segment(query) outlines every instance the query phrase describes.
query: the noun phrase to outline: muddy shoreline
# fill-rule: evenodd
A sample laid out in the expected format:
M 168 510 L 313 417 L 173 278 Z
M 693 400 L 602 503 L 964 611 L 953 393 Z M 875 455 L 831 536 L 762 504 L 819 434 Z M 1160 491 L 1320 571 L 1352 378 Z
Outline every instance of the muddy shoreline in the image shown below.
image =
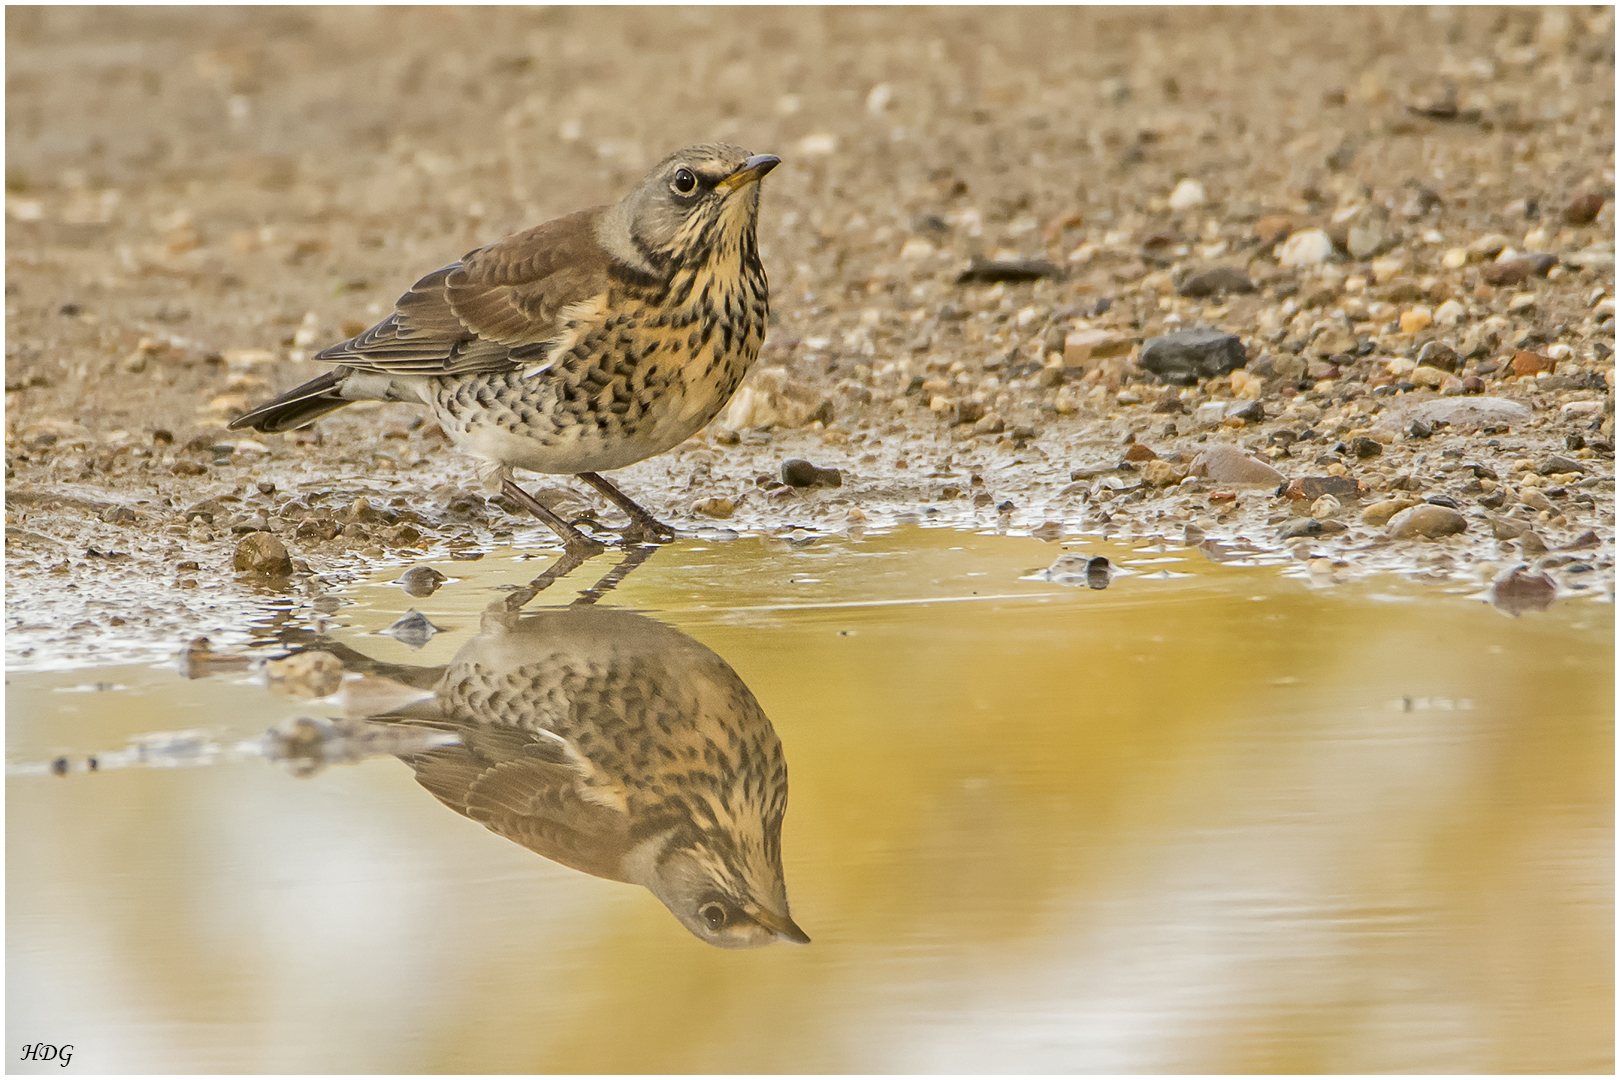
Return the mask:
M 293 437 L 227 434 L 232 416 L 321 370 L 307 356 L 375 320 L 416 275 L 502 234 L 618 194 L 669 147 L 719 137 L 784 157 L 766 186 L 760 241 L 773 286 L 773 324 L 759 365 L 717 424 L 678 450 L 617 474 L 626 490 L 680 529 L 841 534 L 917 522 L 1038 534 L 1240 541 L 1321 566 L 1328 578 L 1387 572 L 1485 584 L 1521 566 L 1567 597 L 1613 598 L 1613 10 L 925 11 L 160 11 L 28 9 L 7 19 L 7 666 L 112 661 L 137 644 L 231 628 L 275 605 L 300 604 L 383 561 L 441 563 L 537 537 L 538 526 L 489 499 L 436 427 L 402 406 L 352 407 Z M 233 570 L 234 548 L 251 531 L 273 532 L 297 561 L 293 578 L 268 582 Z M 614 517 L 587 492 L 548 477 L 537 484 L 567 512 Z M 781 482 L 790 458 L 839 471 L 841 486 L 798 488 Z

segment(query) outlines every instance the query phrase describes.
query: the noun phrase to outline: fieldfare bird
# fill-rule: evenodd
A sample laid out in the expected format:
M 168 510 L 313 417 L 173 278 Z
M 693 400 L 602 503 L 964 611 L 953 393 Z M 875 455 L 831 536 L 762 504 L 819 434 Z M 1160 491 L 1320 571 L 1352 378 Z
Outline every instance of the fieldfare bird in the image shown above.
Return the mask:
M 630 515 L 630 535 L 651 540 L 674 534 L 600 475 L 668 450 L 696 433 L 720 413 L 757 357 L 766 332 L 769 289 L 756 242 L 759 182 L 780 160 L 721 143 L 689 147 L 663 160 L 616 205 L 578 211 L 486 246 L 424 277 L 399 299 L 392 314 L 365 332 L 316 355 L 335 368 L 235 420 L 230 427 L 280 433 L 303 427 L 331 411 L 358 400 L 416 402 L 428 406 L 451 441 L 478 460 L 480 477 L 538 516 L 575 551 L 601 547 L 516 485 L 512 470 L 576 475 Z
M 456 744 L 400 755 L 426 789 L 450 808 L 542 856 L 592 875 L 646 886 L 698 939 L 725 948 L 755 947 L 782 939 L 806 944 L 810 939 L 790 917 L 781 859 L 781 828 L 788 796 L 786 763 L 777 733 L 753 695 L 726 661 L 684 633 L 629 611 L 578 606 L 526 614 L 499 600 L 484 614 L 481 629 L 443 669 L 379 667 L 379 671 L 415 686 L 432 685 L 433 697 L 370 719 L 400 722 L 456 735 Z M 357 653 L 347 664 L 366 667 Z

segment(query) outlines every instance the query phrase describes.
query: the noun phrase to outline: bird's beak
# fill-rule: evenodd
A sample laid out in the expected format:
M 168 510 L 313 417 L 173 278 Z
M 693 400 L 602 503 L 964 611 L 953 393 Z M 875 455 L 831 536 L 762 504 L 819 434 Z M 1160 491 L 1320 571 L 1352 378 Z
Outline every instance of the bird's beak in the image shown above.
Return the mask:
M 780 163 L 780 159 L 772 154 L 750 156 L 740 169 L 718 182 L 715 187 L 729 191 L 740 188 L 749 183 L 758 181 Z
M 754 920 L 767 929 L 772 931 L 782 938 L 797 944 L 808 944 L 812 939 L 788 916 L 761 909 L 749 914 Z

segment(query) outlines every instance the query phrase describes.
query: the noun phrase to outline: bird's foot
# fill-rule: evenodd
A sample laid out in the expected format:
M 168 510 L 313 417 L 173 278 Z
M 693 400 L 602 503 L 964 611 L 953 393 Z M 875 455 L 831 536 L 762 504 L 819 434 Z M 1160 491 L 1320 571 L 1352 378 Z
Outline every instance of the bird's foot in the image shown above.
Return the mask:
M 583 561 L 601 553 L 607 547 L 602 542 L 586 535 L 570 523 L 545 506 L 511 480 L 503 480 L 502 492 L 540 520 L 555 532 L 564 543 L 565 551 L 570 557 Z
M 639 544 L 665 544 L 673 542 L 676 537 L 676 530 L 658 520 L 599 474 L 587 472 L 576 475 L 606 497 L 629 517 L 631 523 L 619 533 L 626 543 Z

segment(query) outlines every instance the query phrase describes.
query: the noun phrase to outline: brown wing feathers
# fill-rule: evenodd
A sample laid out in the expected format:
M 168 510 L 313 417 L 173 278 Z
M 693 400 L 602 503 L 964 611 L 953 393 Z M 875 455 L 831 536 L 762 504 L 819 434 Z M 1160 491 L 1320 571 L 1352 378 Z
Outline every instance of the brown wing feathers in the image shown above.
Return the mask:
M 561 332 L 561 313 L 568 305 L 597 296 L 607 288 L 607 258 L 595 238 L 594 225 L 601 212 L 599 208 L 570 214 L 475 251 L 419 280 L 397 303 L 395 312 L 361 335 L 319 353 L 317 359 L 369 371 L 409 374 L 445 374 L 502 370 L 530 360 L 534 350 L 514 358 L 512 347 L 541 344 Z

